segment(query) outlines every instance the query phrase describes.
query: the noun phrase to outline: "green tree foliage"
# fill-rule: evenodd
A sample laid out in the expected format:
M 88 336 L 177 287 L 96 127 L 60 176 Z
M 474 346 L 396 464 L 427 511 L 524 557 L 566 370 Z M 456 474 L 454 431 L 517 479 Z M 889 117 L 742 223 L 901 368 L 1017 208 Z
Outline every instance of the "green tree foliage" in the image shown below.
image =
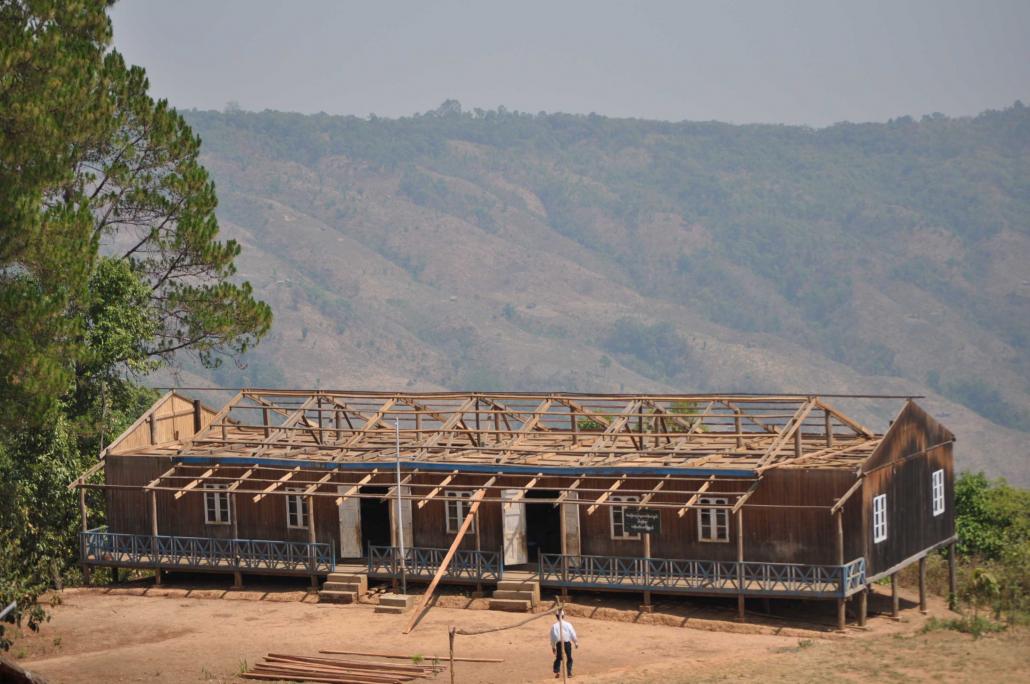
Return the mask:
M 254 299 L 250 284 L 233 282 L 238 243 L 218 240 L 215 187 L 198 161 L 200 141 L 177 112 L 149 96 L 146 75 L 110 49 L 111 31 L 106 2 L 14 0 L 0 3 L 0 319 L 5 341 L 0 346 L 0 509 L 0 602 L 18 598 L 21 608 L 16 617 L 36 627 L 43 614 L 33 606 L 37 594 L 75 575 L 76 494 L 65 487 L 77 474 L 95 462 L 100 447 L 139 414 L 156 396 L 134 380 L 181 354 L 193 355 L 203 366 L 218 367 L 223 356 L 242 356 L 270 327 L 269 306 Z M 103 508 L 99 496 L 91 507 Z
M 1013 487 L 1002 479 L 991 481 L 981 473 L 971 474 L 967 473 L 957 478 L 955 492 L 958 548 L 968 569 L 963 574 L 958 594 L 976 609 L 989 605 L 997 619 L 1006 613 L 1011 619 L 1030 620 L 1030 490 Z
M 76 183 L 76 167 L 81 150 L 105 128 L 113 110 L 102 79 L 104 52 L 112 34 L 102 3 L 55 0 L 26 0 L 0 3 L 0 326 L 4 331 L 4 344 L 0 346 L 0 421 L 17 424 L 47 413 L 66 388 L 73 372 L 65 360 L 74 354 L 78 320 L 64 315 L 86 286 L 96 248 L 88 206 Z

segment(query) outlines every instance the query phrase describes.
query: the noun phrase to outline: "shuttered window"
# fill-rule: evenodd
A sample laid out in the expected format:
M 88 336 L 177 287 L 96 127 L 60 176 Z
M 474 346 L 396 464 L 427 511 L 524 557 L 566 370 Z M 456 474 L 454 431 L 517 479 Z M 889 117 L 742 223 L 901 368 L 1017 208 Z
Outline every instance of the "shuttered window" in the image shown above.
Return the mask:
M 287 505 L 287 528 L 307 529 L 309 518 L 307 501 L 307 497 L 300 495 L 295 495 L 291 494 L 286 497 Z M 304 490 L 298 488 L 287 488 L 287 491 L 299 492 Z
M 609 506 L 610 518 L 610 535 L 612 540 L 636 540 L 640 539 L 640 533 L 626 531 L 624 513 L 627 506 L 621 505 L 613 505 Z M 640 500 L 635 496 L 618 495 L 609 497 L 612 502 L 617 502 L 634 503 Z
M 446 504 L 446 524 L 447 532 L 451 534 L 456 534 L 459 530 L 465 517 L 467 516 L 470 504 L 468 500 L 472 493 L 469 491 L 447 491 L 444 493 Z M 468 531 L 475 532 L 475 522 L 474 519 Z
M 231 517 L 229 495 L 225 490 L 227 485 L 215 484 L 203 485 L 206 491 L 204 496 L 205 502 L 205 520 L 206 524 L 231 524 Z
M 710 508 L 700 507 L 698 511 L 698 536 L 700 541 L 713 542 L 728 542 L 730 539 L 729 535 L 728 510 L 724 508 Z M 701 497 L 699 501 L 701 505 L 727 505 L 728 499 L 719 497 Z
M 873 537 L 874 543 L 884 542 L 887 538 L 887 522 L 886 499 L 886 493 L 873 498 Z
M 943 514 L 945 510 L 945 502 L 944 473 L 943 469 L 938 469 L 932 473 L 932 510 L 934 517 Z

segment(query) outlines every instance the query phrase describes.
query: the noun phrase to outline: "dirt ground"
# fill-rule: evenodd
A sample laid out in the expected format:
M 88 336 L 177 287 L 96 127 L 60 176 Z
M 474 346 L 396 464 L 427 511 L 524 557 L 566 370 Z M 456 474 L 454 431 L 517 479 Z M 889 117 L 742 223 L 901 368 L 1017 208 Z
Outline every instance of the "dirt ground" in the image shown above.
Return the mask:
M 217 587 L 189 585 L 161 588 L 139 585 L 65 591 L 52 619 L 37 633 L 18 637 L 10 652 L 19 662 L 56 682 L 242 682 L 235 675 L 270 651 L 315 655 L 319 649 L 343 649 L 429 655 L 446 654 L 448 626 L 474 630 L 517 624 L 529 615 L 447 607 L 469 605 L 469 600 L 455 595 L 443 597 L 409 636 L 400 633 L 409 616 L 373 614 L 373 606 L 317 604 L 297 586 L 234 592 Z M 636 612 L 633 598 L 582 598 L 568 608 L 583 645 L 575 654 L 576 681 L 694 683 L 760 679 L 767 682 L 845 680 L 932 681 L 1030 681 L 1030 633 L 1021 629 L 976 640 L 951 631 L 921 633 L 925 618 L 906 600 L 900 622 L 875 614 L 865 630 L 850 628 L 844 636 L 832 632 L 832 613 L 807 605 L 775 607 L 777 618 L 754 615 L 746 625 L 733 622 L 729 603 L 667 599 L 652 616 Z M 505 684 L 552 681 L 548 635 L 551 617 L 545 616 L 514 629 L 477 636 L 457 636 L 457 655 L 503 658 L 504 664 L 456 664 L 456 681 Z M 886 610 L 887 597 L 879 596 L 870 601 L 872 611 Z M 934 599 L 930 615 L 947 616 L 946 606 Z

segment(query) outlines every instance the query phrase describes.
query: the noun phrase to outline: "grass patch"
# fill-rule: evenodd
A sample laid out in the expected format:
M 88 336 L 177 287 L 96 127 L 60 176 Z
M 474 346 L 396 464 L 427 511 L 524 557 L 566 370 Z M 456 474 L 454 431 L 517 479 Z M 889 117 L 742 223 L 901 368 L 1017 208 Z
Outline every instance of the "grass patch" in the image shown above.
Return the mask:
M 1007 629 L 1007 625 L 978 615 L 969 615 L 958 618 L 948 619 L 931 618 L 922 629 L 922 633 L 944 630 L 951 630 L 969 634 L 977 639 L 986 634 L 1002 632 Z

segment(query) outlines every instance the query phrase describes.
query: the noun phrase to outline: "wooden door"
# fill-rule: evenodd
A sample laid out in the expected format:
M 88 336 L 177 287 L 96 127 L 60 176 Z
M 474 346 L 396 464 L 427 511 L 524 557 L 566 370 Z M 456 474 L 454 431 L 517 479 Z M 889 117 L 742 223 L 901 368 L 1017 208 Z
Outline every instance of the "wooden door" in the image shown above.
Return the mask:
M 521 501 L 513 503 L 502 501 L 504 566 L 528 563 L 528 552 L 526 534 L 526 514 L 525 503 Z M 502 500 L 510 500 L 522 491 L 518 489 L 506 489 L 501 492 Z
M 400 487 L 401 498 L 400 502 L 401 518 L 401 529 L 405 548 L 411 548 L 415 546 L 413 538 L 412 511 L 411 490 L 409 486 L 405 485 Z M 401 540 L 398 536 L 396 513 L 399 505 L 395 494 L 389 498 L 391 522 L 391 538 L 393 546 L 399 547 Z
M 361 525 L 360 498 L 349 497 L 344 499 L 338 507 L 339 519 L 339 557 L 344 558 L 358 558 L 363 556 Z M 342 494 L 351 487 L 340 485 L 337 492 Z
M 577 556 L 582 554 L 580 526 L 580 507 L 578 503 L 578 491 L 569 491 L 565 503 L 561 504 L 561 511 L 564 537 L 562 546 L 564 555 Z

